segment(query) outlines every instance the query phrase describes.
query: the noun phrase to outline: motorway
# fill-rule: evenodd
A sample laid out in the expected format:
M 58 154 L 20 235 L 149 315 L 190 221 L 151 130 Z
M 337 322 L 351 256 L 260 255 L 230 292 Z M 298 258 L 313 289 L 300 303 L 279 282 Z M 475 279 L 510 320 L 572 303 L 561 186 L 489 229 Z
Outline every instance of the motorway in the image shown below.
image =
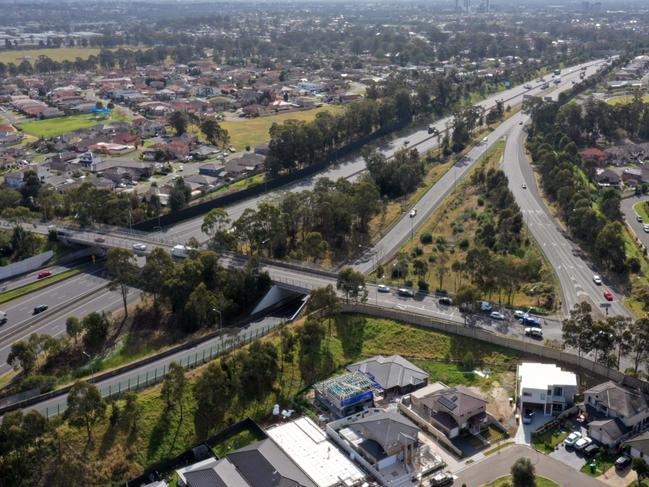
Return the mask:
M 502 168 L 508 177 L 510 189 L 514 195 L 523 215 L 525 223 L 554 269 L 560 283 L 563 296 L 562 305 L 565 314 L 577 303 L 586 300 L 595 310 L 605 303 L 610 305 L 609 314 L 616 315 L 630 316 L 629 312 L 623 304 L 622 297 L 606 285 L 598 286 L 593 281 L 593 274 L 602 274 L 594 265 L 583 257 L 578 245 L 574 243 L 560 227 L 541 197 L 530 161 L 525 152 L 525 134 L 524 127 L 516 123 L 508 136 Z M 610 303 L 604 299 L 603 292 L 609 288 L 614 294 L 614 300 Z M 529 119 L 525 114 L 517 114 L 514 119 L 524 122 Z M 527 188 L 522 187 L 525 183 Z

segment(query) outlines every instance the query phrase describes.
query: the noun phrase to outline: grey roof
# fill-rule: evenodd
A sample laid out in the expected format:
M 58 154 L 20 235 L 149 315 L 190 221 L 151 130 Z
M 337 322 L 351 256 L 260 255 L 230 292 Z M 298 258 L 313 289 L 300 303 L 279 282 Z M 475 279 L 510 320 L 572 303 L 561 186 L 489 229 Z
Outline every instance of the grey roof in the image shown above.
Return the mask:
M 362 438 L 374 440 L 385 450 L 389 450 L 392 446 L 398 443 L 413 443 L 417 441 L 417 435 L 420 430 L 413 423 L 403 416 L 395 412 L 379 412 L 381 413 L 370 414 L 355 421 L 348 426 L 352 430 Z
M 630 446 L 642 452 L 646 455 L 649 455 L 649 431 L 645 432 L 640 435 L 626 441 L 625 444 Z
M 378 383 L 385 391 L 396 387 L 402 388 L 411 385 L 424 385 L 428 379 L 429 374 L 402 357 L 398 355 L 394 355 L 387 357 L 379 355 L 347 366 L 348 371 L 359 371 L 367 375 Z
M 213 468 L 206 468 L 204 469 L 192 471 L 185 473 L 185 478 L 186 478 L 188 487 L 228 487 L 219 476 Z
M 585 391 L 585 395 L 592 395 L 601 404 L 625 417 L 631 417 L 649 408 L 646 397 L 641 393 L 637 391 L 629 389 L 612 381 L 608 381 L 591 388 Z
M 589 424 L 589 430 L 592 428 L 603 431 L 613 440 L 616 441 L 620 439 L 626 433 L 628 429 L 624 425 L 618 418 L 611 419 L 592 421 Z
M 486 406 L 487 401 L 475 392 L 464 386 L 460 385 L 454 387 L 435 391 L 431 394 L 420 399 L 420 402 L 434 411 L 441 412 L 445 412 L 457 417 L 481 407 Z

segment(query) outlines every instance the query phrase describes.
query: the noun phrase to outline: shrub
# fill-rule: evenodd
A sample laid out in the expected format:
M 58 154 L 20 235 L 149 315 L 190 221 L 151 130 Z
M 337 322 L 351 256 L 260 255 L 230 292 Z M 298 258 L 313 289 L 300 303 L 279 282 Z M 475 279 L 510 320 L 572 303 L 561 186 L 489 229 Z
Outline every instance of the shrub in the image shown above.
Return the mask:
M 417 257 L 423 255 L 423 250 L 421 247 L 417 246 L 413 249 L 412 255 L 415 257 Z
M 423 233 L 420 237 L 420 242 L 424 245 L 428 244 L 432 244 L 433 240 L 433 238 L 432 234 L 428 233 Z
M 479 197 L 477 200 L 477 205 L 481 207 L 482 206 L 484 206 L 484 201 L 482 197 Z
M 32 375 L 34 376 L 29 376 L 24 380 L 20 383 L 19 391 L 22 392 L 34 389 L 38 389 L 39 393 L 43 393 L 51 391 L 54 387 L 56 383 L 56 379 L 54 376 L 46 375 Z
M 470 243 L 468 238 L 463 238 L 458 244 L 460 250 L 465 251 L 469 248 Z
M 418 287 L 420 291 L 428 292 L 429 288 L 429 285 L 425 280 L 421 279 L 418 282 Z
M 405 282 L 405 286 L 408 287 L 413 287 L 413 281 L 411 280 L 406 280 Z

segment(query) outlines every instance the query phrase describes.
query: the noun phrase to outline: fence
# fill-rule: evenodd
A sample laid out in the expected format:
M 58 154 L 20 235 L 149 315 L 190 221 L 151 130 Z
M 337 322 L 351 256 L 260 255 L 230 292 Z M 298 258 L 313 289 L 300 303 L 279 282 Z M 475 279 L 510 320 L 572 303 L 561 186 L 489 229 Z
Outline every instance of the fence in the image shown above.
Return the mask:
M 103 398 L 108 399 L 131 391 L 135 391 L 161 382 L 169 370 L 170 364 L 174 362 L 186 368 L 193 368 L 217 358 L 268 334 L 274 330 L 275 326 L 269 325 L 265 327 L 243 332 L 231 337 L 223 337 L 219 343 L 208 343 L 176 359 L 169 357 L 168 362 L 149 370 L 141 372 L 134 376 L 108 384 L 96 384 Z M 68 392 L 69 388 L 61 391 L 60 399 L 55 405 L 44 407 L 43 414 L 48 418 L 62 414 L 67 406 L 67 397 L 64 393 Z
M 629 387 L 640 389 L 649 393 L 649 383 L 638 378 L 627 376 L 618 370 L 607 367 L 584 357 L 577 356 L 573 353 L 546 347 L 542 345 L 506 336 L 493 334 L 487 331 L 446 320 L 423 315 L 410 311 L 403 311 L 365 304 L 344 304 L 340 310 L 344 312 L 365 314 L 371 316 L 399 321 L 415 325 L 434 329 L 448 333 L 466 337 L 511 349 L 578 369 L 584 373 L 623 383 Z

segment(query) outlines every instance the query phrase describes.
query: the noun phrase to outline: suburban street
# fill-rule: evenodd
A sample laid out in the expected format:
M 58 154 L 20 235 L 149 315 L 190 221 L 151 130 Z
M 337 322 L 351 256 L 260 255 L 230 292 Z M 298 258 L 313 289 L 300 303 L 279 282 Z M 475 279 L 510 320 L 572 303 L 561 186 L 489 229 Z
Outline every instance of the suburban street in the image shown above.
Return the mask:
M 523 214 L 524 221 L 555 271 L 560 283 L 563 296 L 562 305 L 565 314 L 577 303 L 586 300 L 595 308 L 600 308 L 601 304 L 608 303 L 603 296 L 603 292 L 609 288 L 603 275 L 604 285 L 598 286 L 593 281 L 593 274 L 603 274 L 583 257 L 578 245 L 570 240 L 566 232 L 561 229 L 544 202 L 539 191 L 531 164 L 525 152 L 525 134 L 523 125 L 515 124 L 507 139 L 504 160 L 502 167 L 509 180 L 509 185 Z M 609 314 L 630 316 L 629 312 L 623 304 L 621 295 L 611 288 L 615 298 L 610 304 Z M 520 121 L 527 121 L 527 115 L 519 114 L 513 117 Z M 527 188 L 522 187 L 525 183 Z
M 637 222 L 637 214 L 633 208 L 633 206 L 640 202 L 649 201 L 649 197 L 646 195 L 641 195 L 639 196 L 632 196 L 621 199 L 621 203 L 620 208 L 625 218 L 635 235 L 646 248 L 649 248 L 649 233 L 645 232 L 643 228 L 644 224 L 649 222 Z

